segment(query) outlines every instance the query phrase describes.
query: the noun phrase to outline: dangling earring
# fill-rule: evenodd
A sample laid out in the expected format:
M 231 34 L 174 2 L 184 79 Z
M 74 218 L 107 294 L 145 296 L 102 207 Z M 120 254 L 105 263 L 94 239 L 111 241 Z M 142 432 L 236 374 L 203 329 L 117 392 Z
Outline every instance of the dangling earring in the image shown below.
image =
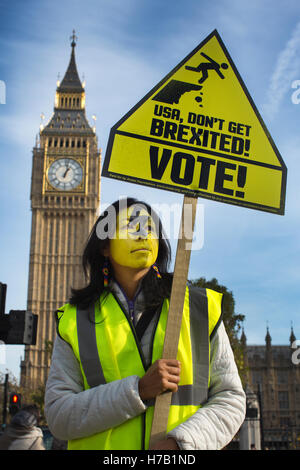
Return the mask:
M 106 257 L 102 268 L 103 277 L 104 281 L 104 287 L 107 287 L 108 285 L 108 279 L 109 273 L 108 264 L 108 260 Z
M 156 264 L 154 263 L 152 266 L 152 267 L 156 273 L 157 278 L 161 279 L 161 275 L 158 268 Z

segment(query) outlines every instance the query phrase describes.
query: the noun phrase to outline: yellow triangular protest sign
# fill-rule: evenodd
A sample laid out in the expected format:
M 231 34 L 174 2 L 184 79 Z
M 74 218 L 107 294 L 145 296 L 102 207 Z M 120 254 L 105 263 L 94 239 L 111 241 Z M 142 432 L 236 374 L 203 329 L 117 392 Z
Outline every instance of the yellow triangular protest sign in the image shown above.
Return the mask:
M 127 181 L 228 203 L 279 214 L 284 214 L 286 179 L 286 167 L 253 101 L 216 29 L 112 128 L 101 175 Z

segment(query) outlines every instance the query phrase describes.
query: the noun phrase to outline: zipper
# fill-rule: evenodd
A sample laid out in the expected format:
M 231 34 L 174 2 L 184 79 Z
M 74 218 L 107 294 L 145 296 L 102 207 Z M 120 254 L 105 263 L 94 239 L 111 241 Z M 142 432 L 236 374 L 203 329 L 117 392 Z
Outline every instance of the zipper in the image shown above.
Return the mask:
M 123 306 L 115 294 L 112 291 L 112 294 L 114 297 L 126 318 L 130 326 L 132 332 L 135 339 L 136 345 L 138 349 L 144 370 L 146 371 L 147 367 L 146 361 L 140 345 L 140 343 L 136 334 L 136 332 L 133 323 L 127 313 L 124 309 Z
M 134 325 L 134 302 L 135 301 L 131 300 L 126 299 L 128 304 L 129 310 L 129 315 L 132 322 Z
M 151 338 L 151 344 L 149 358 L 150 356 L 150 365 L 152 364 L 153 360 L 153 355 L 154 339 L 159 321 L 160 319 L 163 307 L 163 302 L 158 308 L 156 312 L 158 311 L 159 312 L 157 315 Z
M 141 359 L 144 370 L 145 372 L 147 367 L 146 362 L 144 355 L 140 346 L 140 343 L 137 337 L 133 322 L 130 317 L 124 309 L 121 303 L 113 291 L 112 294 L 120 307 L 121 310 L 125 316 L 129 324 L 136 343 L 137 348 Z M 142 440 L 141 444 L 142 449 L 140 450 L 145 450 L 145 437 L 146 415 L 146 411 L 145 411 L 142 416 Z M 127 301 L 127 298 L 120 285 L 120 287 L 125 296 L 125 297 Z
M 116 283 L 123 294 L 127 303 L 129 312 L 129 315 L 132 322 L 134 325 L 134 307 L 135 301 L 141 290 L 141 287 L 139 287 L 133 299 L 133 300 L 128 299 L 128 298 L 125 292 L 120 284 L 115 280 L 115 284 Z
M 145 373 L 149 366 L 146 363 L 146 361 L 140 345 L 140 342 L 137 336 L 133 322 L 134 307 L 134 303 L 138 294 L 142 288 L 139 288 L 133 300 L 128 299 L 127 296 L 121 286 L 117 283 L 127 302 L 129 310 L 129 317 L 125 310 L 124 310 L 123 306 L 113 291 L 112 294 L 117 302 L 126 318 L 127 319 L 134 337 L 138 351 L 139 353 Z M 146 422 L 146 410 L 142 416 L 142 450 L 145 450 Z M 161 312 L 157 316 L 156 324 L 155 324 L 151 340 L 150 357 L 150 366 L 152 362 L 153 350 L 153 346 L 154 338 L 159 320 Z
M 151 342 L 150 351 L 149 357 L 150 363 L 148 367 L 150 367 L 152 363 L 153 357 L 153 353 L 154 339 L 159 321 L 161 314 L 162 310 L 162 306 L 161 304 L 160 310 L 157 315 L 157 319 L 156 319 L 151 338 Z M 144 412 L 143 415 L 143 429 L 142 446 L 142 450 L 145 450 L 146 427 L 146 412 Z

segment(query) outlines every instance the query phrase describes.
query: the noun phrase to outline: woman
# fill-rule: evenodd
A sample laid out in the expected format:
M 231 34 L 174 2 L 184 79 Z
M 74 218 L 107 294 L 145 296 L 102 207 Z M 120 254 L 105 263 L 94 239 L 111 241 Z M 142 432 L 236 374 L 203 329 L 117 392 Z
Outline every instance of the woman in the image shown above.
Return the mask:
M 38 424 L 40 416 L 39 410 L 37 406 L 33 404 L 33 405 L 24 405 L 21 410 L 16 413 L 0 438 L 0 450 L 45 450 L 42 431 Z
M 221 294 L 210 290 L 187 287 L 177 358 L 161 359 L 173 275 L 168 273 L 170 258 L 170 246 L 163 233 L 161 222 L 148 204 L 129 198 L 114 203 L 101 215 L 92 230 L 83 255 L 83 267 L 89 281 L 85 288 L 72 291 L 71 301 L 57 312 L 58 330 L 45 397 L 45 411 L 49 426 L 55 436 L 69 441 L 68 449 L 148 449 L 155 397 L 167 390 L 173 391 L 169 415 L 167 438 L 156 443 L 152 449 L 221 449 L 231 440 L 243 422 L 245 410 L 245 398 L 228 339 L 221 321 Z

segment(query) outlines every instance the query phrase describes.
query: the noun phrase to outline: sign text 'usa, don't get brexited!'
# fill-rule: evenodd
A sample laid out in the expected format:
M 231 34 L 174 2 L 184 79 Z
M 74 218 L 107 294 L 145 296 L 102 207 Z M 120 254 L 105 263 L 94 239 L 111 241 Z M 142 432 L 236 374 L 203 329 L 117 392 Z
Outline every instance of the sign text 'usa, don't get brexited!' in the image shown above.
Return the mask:
M 286 167 L 255 105 L 218 33 L 214 31 L 112 128 L 103 167 L 102 175 L 131 182 L 242 206 L 249 208 L 280 214 L 284 214 L 286 178 Z

